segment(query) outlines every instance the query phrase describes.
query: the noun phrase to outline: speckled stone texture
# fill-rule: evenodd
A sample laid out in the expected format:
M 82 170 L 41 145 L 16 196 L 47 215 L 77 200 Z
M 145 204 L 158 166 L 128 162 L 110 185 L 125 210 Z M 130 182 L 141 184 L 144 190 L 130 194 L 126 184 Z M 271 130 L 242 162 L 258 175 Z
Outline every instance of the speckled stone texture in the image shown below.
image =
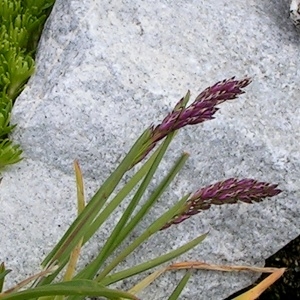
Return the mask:
M 155 186 L 181 152 L 186 150 L 192 156 L 170 189 L 133 234 L 140 234 L 153 219 L 185 193 L 214 182 L 231 177 L 243 178 L 248 177 L 279 184 L 284 193 L 263 203 L 216 207 L 158 234 L 125 261 L 124 266 L 130 266 L 175 248 L 209 230 L 209 236 L 203 243 L 182 258 L 221 264 L 241 264 L 262 266 L 265 259 L 300 234 L 300 130 L 299 106 L 300 88 L 300 36 L 289 18 L 289 3 L 285 1 L 254 0 L 248 1 L 223 0 L 207 1 L 202 0 L 174 1 L 94 1 L 90 0 L 72 1 L 57 0 L 42 37 L 37 58 L 37 70 L 14 106 L 13 120 L 18 126 L 13 137 L 24 149 L 24 161 L 4 172 L 1 187 L 0 230 L 1 236 L 0 257 L 13 272 L 9 279 L 9 285 L 39 270 L 40 262 L 72 221 L 76 212 L 75 184 L 72 163 L 75 158 L 79 160 L 84 174 L 87 193 L 89 197 L 110 173 L 143 130 L 152 123 L 160 122 L 189 88 L 194 97 L 203 89 L 219 80 L 233 76 L 240 78 L 246 75 L 253 77 L 253 83 L 246 89 L 247 93 L 237 100 L 222 104 L 215 120 L 181 130 L 171 147 L 153 184 Z M 180 299 L 222 299 L 253 282 L 260 275 L 198 271 L 193 276 Z M 166 299 L 182 276 L 182 272 L 165 274 L 141 295 L 142 299 Z M 116 216 L 105 225 L 104 232 L 85 251 L 82 259 L 86 262 L 95 255 L 109 229 L 115 221 Z M 126 288 L 137 281 L 133 278 L 121 287 Z

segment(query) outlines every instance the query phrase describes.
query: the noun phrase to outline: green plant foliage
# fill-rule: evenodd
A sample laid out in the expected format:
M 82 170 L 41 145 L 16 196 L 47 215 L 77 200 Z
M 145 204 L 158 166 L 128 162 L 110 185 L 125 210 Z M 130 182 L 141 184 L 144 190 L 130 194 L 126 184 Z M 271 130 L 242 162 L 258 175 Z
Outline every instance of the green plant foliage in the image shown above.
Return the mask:
M 11 270 L 7 270 L 6 271 L 5 266 L 3 262 L 0 265 L 0 293 L 2 292 L 4 281 L 6 275 L 11 272 Z
M 10 164 L 14 164 L 22 160 L 21 155 L 22 151 L 19 146 L 20 145 L 13 145 L 11 140 L 10 142 L 9 139 L 4 139 L 0 144 L 0 168 L 2 168 Z
M 22 152 L 19 145 L 13 145 L 7 141 L 8 136 L 16 125 L 10 125 L 10 117 L 13 103 L 22 90 L 29 77 L 34 73 L 34 57 L 38 41 L 45 22 L 55 1 L 51 0 L 0 0 L 0 91 L 1 95 L 0 100 L 0 168 L 13 163 L 20 161 Z
M 112 194 L 138 155 L 142 144 L 149 139 L 149 128 L 141 136 L 117 168 L 103 184 L 85 207 L 78 212 L 78 217 L 73 223 L 62 238 L 49 254 L 43 262 L 44 270 L 40 276 L 34 276 L 21 282 L 15 287 L 0 294 L 0 300 L 36 299 L 43 300 L 55 300 L 64 299 L 61 295 L 68 296 L 68 300 L 75 300 L 84 299 L 84 296 L 102 296 L 108 299 L 138 299 L 136 295 L 121 291 L 113 290 L 107 287 L 111 284 L 144 272 L 169 261 L 197 246 L 205 238 L 206 234 L 200 236 L 180 247 L 156 258 L 118 272 L 114 268 L 124 261 L 128 255 L 132 254 L 139 246 L 153 235 L 158 233 L 162 227 L 183 205 L 189 196 L 185 196 L 167 211 L 162 213 L 151 225 L 124 249 L 120 252 L 121 244 L 127 238 L 129 234 L 147 214 L 182 168 L 188 157 L 186 153 L 181 155 L 138 212 L 134 212 L 132 208 L 140 203 L 146 189 L 157 170 L 162 159 L 174 135 L 170 134 L 163 143 L 141 167 L 111 200 L 105 207 L 105 203 Z M 110 236 L 100 252 L 97 258 L 73 277 L 58 283 L 52 283 L 67 263 L 74 263 L 69 260 L 80 239 L 85 244 L 95 233 L 114 211 L 118 210 L 119 205 L 137 186 L 138 188 L 131 201 L 117 225 L 112 230 Z M 83 184 L 77 179 L 78 200 L 82 200 Z M 32 287 L 20 290 L 34 280 Z M 177 290 L 177 295 L 183 287 L 182 282 Z M 118 232 L 118 238 L 114 239 L 116 232 Z M 103 269 L 107 261 L 111 262 Z M 122 223 L 123 230 L 119 230 Z M 103 222 L 99 222 L 99 216 Z M 116 257 L 115 252 L 119 253 Z
M 233 78 L 218 83 L 202 92 L 196 99 L 194 103 L 186 108 L 189 97 L 189 93 L 177 103 L 171 114 L 168 114 L 161 124 L 155 127 L 151 126 L 139 137 L 128 153 L 112 173 L 104 182 L 89 202 L 85 206 L 83 180 L 79 165 L 75 162 L 75 170 L 77 190 L 78 216 L 67 230 L 61 239 L 53 248 L 42 263 L 43 271 L 24 280 L 14 287 L 0 294 L 0 300 L 23 300 L 27 299 L 42 300 L 81 300 L 88 296 L 102 296 L 108 299 L 138 299 L 135 294 L 156 278 L 144 280 L 139 288 L 134 288 L 127 292 L 113 290 L 108 287 L 113 284 L 145 272 L 176 258 L 197 246 L 204 240 L 207 234 L 202 234 L 178 248 L 156 257 L 150 260 L 142 261 L 136 265 L 119 270 L 118 267 L 123 264 L 128 256 L 136 252 L 139 246 L 146 242 L 151 237 L 166 229 L 171 225 L 176 225 L 210 207 L 211 205 L 236 204 L 238 200 L 249 203 L 277 195 L 282 191 L 274 185 L 249 179 L 240 180 L 228 179 L 202 189 L 198 189 L 195 194 L 186 194 L 170 208 L 163 211 L 146 229 L 133 239 L 128 239 L 133 230 L 147 217 L 149 212 L 160 199 L 183 167 L 189 156 L 186 152 L 181 154 L 154 189 L 149 190 L 149 185 L 154 177 L 167 150 L 178 129 L 187 125 L 200 123 L 206 120 L 211 120 L 213 115 L 217 110 L 214 106 L 227 100 L 235 99 L 238 95 L 244 92 L 240 89 L 250 83 L 248 79 L 237 81 Z M 81 249 L 100 230 L 102 226 L 113 213 L 117 213 L 124 199 L 129 200 L 125 209 L 115 226 L 111 226 L 109 235 L 99 252 L 87 265 L 78 270 L 76 266 Z M 177 299 L 189 280 L 192 271 L 188 271 L 183 277 L 169 298 L 171 300 Z M 127 174 L 129 170 L 139 162 L 147 157 L 157 144 L 158 139 L 163 140 L 161 144 L 135 172 Z M 0 273 L 0 280 L 6 276 L 4 267 Z M 123 180 L 128 174 L 130 179 Z M 194 268 L 192 262 L 188 268 Z
M 12 131 L 12 129 L 17 125 L 10 125 L 10 119 L 11 115 L 12 103 L 11 99 L 9 98 L 5 95 L 4 94 L 0 101 L 0 138 L 4 138 L 8 133 Z
M 191 275 L 191 273 L 189 270 L 183 277 L 181 281 L 178 284 L 173 292 L 168 299 L 169 300 L 177 300 L 179 297 L 182 291 L 186 285 Z
M 34 299 L 34 297 L 43 297 L 51 295 L 78 295 L 99 296 L 104 297 L 107 299 L 120 299 L 122 296 L 122 299 L 127 299 L 138 300 L 138 298 L 133 295 L 126 292 L 110 289 L 94 281 L 90 280 L 72 280 L 74 281 L 65 282 L 54 284 L 50 286 L 42 286 L 12 294 L 3 295 L 0 299 L 7 300 L 21 300 Z

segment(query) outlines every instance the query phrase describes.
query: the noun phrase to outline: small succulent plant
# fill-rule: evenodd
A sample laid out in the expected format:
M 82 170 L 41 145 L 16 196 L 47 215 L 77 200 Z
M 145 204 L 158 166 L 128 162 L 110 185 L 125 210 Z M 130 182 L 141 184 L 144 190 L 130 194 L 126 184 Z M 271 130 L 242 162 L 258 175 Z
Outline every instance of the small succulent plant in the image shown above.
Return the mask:
M 24 88 L 24 85 L 28 79 L 34 72 L 34 58 L 36 47 L 45 21 L 54 3 L 54 0 L 28 0 L 24 1 L 18 0 L 0 0 L 0 35 L 1 39 L 0 44 L 0 169 L 7 165 L 15 163 L 21 160 L 21 155 L 22 151 L 19 145 L 12 145 L 12 141 L 8 141 L 8 136 L 12 131 L 15 126 L 10 124 L 10 116 L 13 104 L 16 98 Z

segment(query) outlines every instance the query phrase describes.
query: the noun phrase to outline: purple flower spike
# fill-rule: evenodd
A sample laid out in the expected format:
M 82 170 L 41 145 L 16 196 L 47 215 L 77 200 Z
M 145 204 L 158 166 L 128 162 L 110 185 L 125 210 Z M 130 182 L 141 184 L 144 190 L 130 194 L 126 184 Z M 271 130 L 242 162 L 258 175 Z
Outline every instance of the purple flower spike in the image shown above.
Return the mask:
M 152 134 L 150 139 L 141 150 L 140 154 L 136 159 L 133 165 L 137 164 L 139 162 L 156 146 L 157 142 L 164 138 L 170 133 L 187 125 L 195 125 L 214 118 L 213 116 L 218 110 L 217 105 L 227 100 L 231 100 L 236 98 L 240 95 L 244 93 L 243 88 L 250 84 L 251 80 L 250 78 L 245 78 L 241 80 L 235 80 L 235 76 L 230 79 L 221 81 L 212 86 L 207 88 L 201 93 L 198 96 L 192 104 L 186 108 L 185 107 L 190 97 L 190 91 L 178 102 L 172 112 L 167 115 L 160 125 L 151 127 Z
M 247 203 L 259 202 L 268 197 L 272 197 L 281 193 L 281 190 L 277 188 L 278 184 L 272 184 L 264 182 L 259 182 L 253 179 L 244 179 L 240 180 L 231 178 L 224 181 L 218 182 L 203 188 L 197 191 L 190 197 L 181 211 L 181 212 L 174 216 L 161 230 L 165 229 L 174 224 L 178 224 L 203 210 L 209 209 L 211 205 L 234 204 L 240 201 Z
M 205 121 L 213 119 L 213 115 L 217 112 L 218 108 L 215 106 L 227 100 L 231 100 L 237 98 L 239 95 L 244 93 L 243 88 L 250 84 L 251 80 L 248 78 L 241 80 L 236 80 L 233 78 L 221 81 L 217 83 L 213 86 L 206 89 L 201 93 L 198 96 L 192 104 L 186 108 L 182 107 L 181 105 L 184 100 L 184 97 L 178 102 L 174 109 L 159 125 L 154 128 L 152 136 L 152 143 L 155 143 L 163 138 L 171 132 L 179 129 L 187 125 L 193 125 L 201 123 Z
M 203 92 L 199 94 L 195 101 L 195 102 L 212 101 L 217 103 L 215 104 L 219 104 L 227 100 L 231 100 L 236 98 L 245 92 L 241 89 L 247 86 L 251 83 L 251 79 L 249 78 L 245 78 L 241 80 L 235 80 L 235 77 L 232 77 L 232 78 L 221 81 L 217 83 L 211 87 L 206 88 Z

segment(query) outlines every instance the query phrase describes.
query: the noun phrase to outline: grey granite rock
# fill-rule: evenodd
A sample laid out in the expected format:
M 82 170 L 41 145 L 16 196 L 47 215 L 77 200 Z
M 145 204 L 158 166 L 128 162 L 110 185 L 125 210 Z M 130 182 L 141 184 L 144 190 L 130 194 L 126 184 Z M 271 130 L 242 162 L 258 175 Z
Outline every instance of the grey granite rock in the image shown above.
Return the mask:
M 182 195 L 205 185 L 230 177 L 250 177 L 279 184 L 285 192 L 276 198 L 252 205 L 241 204 L 233 206 L 215 207 L 157 235 L 126 260 L 126 266 L 132 265 L 176 247 L 207 231 L 210 235 L 202 244 L 182 258 L 221 264 L 241 264 L 262 266 L 265 259 L 300 233 L 300 195 L 299 104 L 300 58 L 299 35 L 288 18 L 288 3 L 281 1 L 240 1 L 226 0 L 204 1 L 116 1 L 67 1 L 57 0 L 41 39 L 37 59 L 37 70 L 16 102 L 13 113 L 13 122 L 18 124 L 13 138 L 22 144 L 25 160 L 4 172 L 1 187 L 0 231 L 1 235 L 0 257 L 13 272 L 9 279 L 9 285 L 39 270 L 41 260 L 63 233 L 74 218 L 76 211 L 75 187 L 72 162 L 77 157 L 84 172 L 87 195 L 91 195 L 115 167 L 139 135 L 149 124 L 159 122 L 189 88 L 195 97 L 198 92 L 219 80 L 233 76 L 242 77 L 247 74 L 253 77 L 253 83 L 247 89 L 247 93 L 233 102 L 222 104 L 215 120 L 182 130 L 173 143 L 155 183 L 183 150 L 189 152 L 191 157 L 183 171 L 150 215 L 134 233 L 138 234 L 165 208 L 170 206 Z M 250 284 L 258 275 L 246 273 L 233 274 L 216 272 L 200 271 L 194 274 L 181 299 L 222 299 L 237 290 Z M 179 272 L 167 274 L 157 281 L 142 295 L 142 299 L 166 299 L 183 274 Z M 83 258 L 86 262 L 95 254 L 104 238 L 100 236 L 85 252 Z M 106 224 L 105 231 L 109 229 L 112 224 Z

